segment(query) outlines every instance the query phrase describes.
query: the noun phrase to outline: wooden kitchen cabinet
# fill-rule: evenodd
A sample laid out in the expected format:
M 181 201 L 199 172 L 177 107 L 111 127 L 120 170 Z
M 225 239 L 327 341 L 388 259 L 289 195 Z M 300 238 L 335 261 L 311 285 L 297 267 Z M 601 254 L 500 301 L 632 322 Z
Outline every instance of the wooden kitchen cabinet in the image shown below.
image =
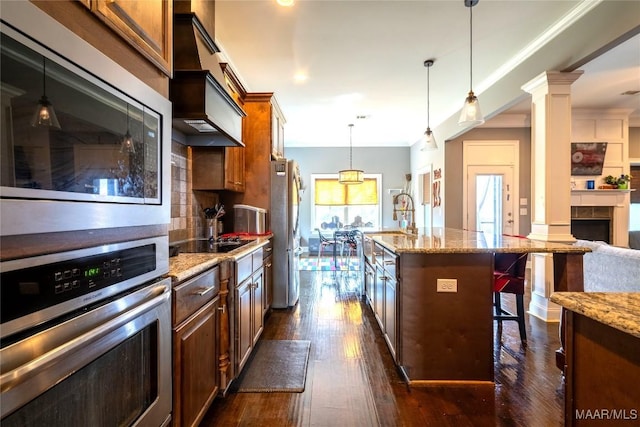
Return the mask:
M 263 258 L 264 250 L 260 248 L 236 261 L 236 280 L 235 301 L 236 365 L 236 375 L 240 374 L 262 332 L 264 327 L 263 305 L 264 279 Z
M 397 257 L 389 252 L 385 250 L 384 257 L 384 335 L 394 360 L 396 360 L 397 338 L 397 288 L 398 282 L 396 276 L 396 267 Z
M 373 309 L 375 317 L 381 329 L 384 334 L 384 292 L 385 288 L 384 277 L 384 270 L 381 265 L 376 265 L 375 268 L 374 292 L 373 303 Z
M 245 189 L 241 199 L 233 201 L 237 203 L 246 204 L 270 210 L 271 178 L 271 161 L 273 157 L 283 157 L 284 133 L 284 118 L 273 93 L 247 93 L 242 100 L 242 106 L 246 114 L 243 123 L 243 140 L 246 145 L 245 152 Z
M 159 0 L 147 0 L 143 2 L 135 2 L 124 0 L 82 0 L 82 3 L 89 7 L 93 13 L 156 66 L 167 76 L 171 76 L 173 67 L 173 1 Z
M 274 97 L 271 102 L 272 105 L 272 137 L 271 146 L 272 156 L 279 159 L 284 157 L 284 128 L 285 120 L 282 112 Z
M 192 153 L 192 185 L 194 190 L 226 190 L 238 192 L 245 192 L 245 168 L 244 147 L 191 147 Z
M 397 291 L 398 281 L 396 276 L 397 270 L 397 256 L 386 250 L 376 243 L 374 243 L 373 250 L 375 262 L 373 267 L 368 267 L 372 270 L 376 270 L 371 284 L 372 288 L 369 300 L 388 347 L 395 361 L 396 358 L 397 340 L 397 328 L 398 324 L 397 319 Z
M 174 287 L 172 302 L 173 342 L 173 426 L 197 426 L 219 391 L 219 366 L 220 354 L 219 341 L 220 337 L 219 320 L 221 310 L 219 267 L 214 268 Z

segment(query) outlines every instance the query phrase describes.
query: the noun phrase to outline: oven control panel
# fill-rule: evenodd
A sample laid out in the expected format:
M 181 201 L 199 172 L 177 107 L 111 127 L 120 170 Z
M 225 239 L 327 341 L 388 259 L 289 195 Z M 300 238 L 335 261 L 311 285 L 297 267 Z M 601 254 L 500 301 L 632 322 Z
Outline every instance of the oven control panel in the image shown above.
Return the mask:
M 65 302 L 78 299 L 78 309 L 85 303 L 91 303 L 99 297 L 97 291 L 150 272 L 156 268 L 156 244 L 145 245 L 40 265 L 35 265 L 10 271 L 2 271 L 0 278 L 1 307 L 0 316 L 2 324 Z M 92 294 L 96 298 L 81 298 Z

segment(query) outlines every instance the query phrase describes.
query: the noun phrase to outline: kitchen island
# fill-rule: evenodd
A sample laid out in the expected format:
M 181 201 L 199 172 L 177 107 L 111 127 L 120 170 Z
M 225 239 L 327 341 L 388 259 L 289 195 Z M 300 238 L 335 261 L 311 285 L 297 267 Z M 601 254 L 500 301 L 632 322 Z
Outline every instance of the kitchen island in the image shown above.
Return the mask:
M 367 275 L 365 291 L 397 364 L 410 385 L 473 383 L 493 385 L 493 253 L 553 253 L 555 291 L 582 291 L 583 275 L 582 255 L 590 249 L 563 244 L 531 240 L 515 237 L 490 235 L 468 231 L 443 228 L 419 229 L 418 235 L 399 232 L 365 233 L 364 256 L 376 272 L 373 279 Z
M 558 292 L 551 295 L 551 300 L 565 308 L 566 346 L 565 413 L 564 411 L 565 426 L 593 425 L 595 421 L 625 424 L 636 424 L 640 416 L 640 331 L 640 293 L 604 292 Z

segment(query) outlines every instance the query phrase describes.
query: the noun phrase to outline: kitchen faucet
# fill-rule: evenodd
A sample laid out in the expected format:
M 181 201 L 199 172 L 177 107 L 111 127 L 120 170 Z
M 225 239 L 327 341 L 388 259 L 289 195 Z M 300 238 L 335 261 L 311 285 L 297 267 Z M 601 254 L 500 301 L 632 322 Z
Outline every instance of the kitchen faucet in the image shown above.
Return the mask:
M 411 221 L 409 226 L 407 226 L 407 231 L 412 234 L 417 234 L 418 232 L 417 228 L 415 224 L 415 212 L 414 201 L 411 195 L 405 192 L 402 192 L 394 196 L 393 201 L 394 206 L 393 215 L 393 220 L 396 221 L 397 219 L 397 212 L 404 213 L 407 209 L 411 215 Z M 401 196 L 405 196 L 409 199 L 411 207 L 412 208 L 408 209 L 403 208 L 401 209 L 395 208 L 398 203 L 398 198 Z

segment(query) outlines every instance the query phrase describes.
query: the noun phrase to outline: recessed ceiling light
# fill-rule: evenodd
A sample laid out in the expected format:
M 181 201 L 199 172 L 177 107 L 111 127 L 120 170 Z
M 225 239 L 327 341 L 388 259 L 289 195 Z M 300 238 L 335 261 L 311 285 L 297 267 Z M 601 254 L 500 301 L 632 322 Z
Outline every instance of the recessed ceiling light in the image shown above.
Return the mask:
M 308 75 L 304 72 L 299 72 L 294 75 L 294 81 L 298 83 L 300 83 L 304 82 L 308 79 Z
M 287 7 L 293 6 L 294 2 L 294 0 L 277 0 L 277 3 L 282 6 Z

